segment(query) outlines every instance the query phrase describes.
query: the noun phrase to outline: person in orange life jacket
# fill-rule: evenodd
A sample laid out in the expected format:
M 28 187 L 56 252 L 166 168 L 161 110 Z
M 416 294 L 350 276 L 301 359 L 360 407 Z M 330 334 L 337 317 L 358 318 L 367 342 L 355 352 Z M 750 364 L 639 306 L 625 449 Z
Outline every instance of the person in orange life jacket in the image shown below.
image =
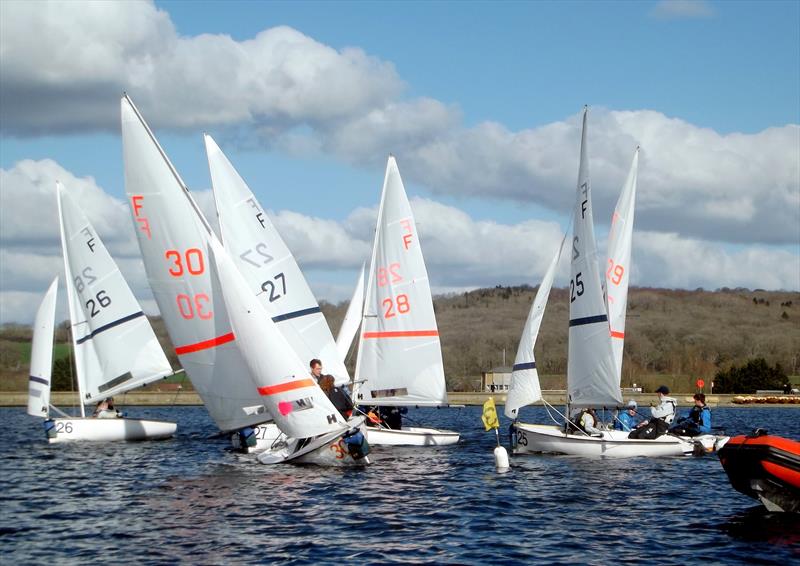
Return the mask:
M 670 432 L 676 434 L 684 436 L 697 436 L 703 434 L 711 434 L 711 415 L 710 410 L 705 403 L 705 395 L 702 393 L 698 393 L 693 396 L 695 405 L 690 411 L 688 415 L 678 420 L 674 426 L 670 428 Z
M 331 401 L 334 406 L 342 415 L 345 419 L 349 419 L 353 411 L 354 405 L 348 394 L 342 388 L 338 387 L 334 384 L 334 378 L 329 375 L 323 375 L 320 379 L 320 386 Z
M 641 439 L 653 439 L 666 433 L 675 416 L 677 402 L 673 397 L 668 397 L 669 389 L 665 385 L 661 385 L 656 391 L 660 403 L 656 406 L 651 408 L 651 418 L 642 422 L 629 434 L 628 438 Z

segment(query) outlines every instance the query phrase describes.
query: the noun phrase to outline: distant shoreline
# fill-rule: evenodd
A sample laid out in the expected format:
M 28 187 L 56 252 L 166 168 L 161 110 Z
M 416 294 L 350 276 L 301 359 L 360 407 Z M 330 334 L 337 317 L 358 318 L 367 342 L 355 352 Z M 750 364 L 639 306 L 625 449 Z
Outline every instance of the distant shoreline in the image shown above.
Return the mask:
M 136 392 L 114 397 L 118 406 L 199 406 L 204 404 L 195 391 L 182 391 L 177 394 L 173 392 Z M 499 405 L 505 404 L 506 394 L 475 392 L 449 392 L 448 397 L 450 405 L 480 406 L 492 396 Z M 800 403 L 755 403 L 741 404 L 732 402 L 735 397 L 752 397 L 752 395 L 727 394 L 723 395 L 706 395 L 707 404 L 711 407 L 800 407 Z M 23 392 L 0 392 L 0 407 L 23 407 L 27 405 L 27 391 Z M 77 394 L 70 392 L 52 392 L 51 404 L 63 409 L 77 405 Z M 640 407 L 645 408 L 655 401 L 656 395 L 652 393 L 628 393 L 623 396 L 626 402 L 631 399 L 635 400 Z M 565 404 L 567 395 L 563 392 L 544 392 L 543 397 L 548 403 L 557 407 Z M 682 393 L 672 395 L 677 399 L 679 407 L 692 407 L 692 393 Z M 542 405 L 539 401 L 533 405 Z

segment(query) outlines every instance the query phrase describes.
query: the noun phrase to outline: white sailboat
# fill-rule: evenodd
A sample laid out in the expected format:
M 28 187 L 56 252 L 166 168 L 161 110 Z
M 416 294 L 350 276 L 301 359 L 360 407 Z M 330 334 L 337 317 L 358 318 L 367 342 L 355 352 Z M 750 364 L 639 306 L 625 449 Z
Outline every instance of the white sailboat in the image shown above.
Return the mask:
M 232 260 L 254 294 L 290 345 L 307 367 L 310 360 L 316 358 L 321 360 L 327 373 L 332 374 L 337 385 L 350 383 L 350 376 L 339 353 L 327 323 L 313 294 L 294 257 L 254 195 L 210 135 L 204 135 L 205 143 L 222 241 Z
M 226 250 L 211 237 L 211 248 L 222 294 L 239 347 L 264 403 L 274 417 L 276 425 L 286 435 L 275 440 L 269 448 L 259 453 L 258 460 L 266 464 L 294 461 L 327 465 L 364 465 L 370 463 L 365 453 L 348 449 L 348 436 L 358 435 L 364 417 L 355 417 L 348 423 L 337 410 L 313 378 L 305 369 L 304 365 L 236 267 Z
M 568 380 L 568 398 L 570 407 L 618 407 L 622 405 L 619 368 L 611 342 L 609 319 L 600 278 L 592 217 L 591 188 L 589 178 L 586 137 L 587 110 L 584 110 L 579 172 L 573 224 L 573 238 L 570 252 L 571 256 Z M 696 445 L 692 442 L 668 434 L 654 439 L 629 439 L 626 431 L 603 430 L 601 436 L 591 436 L 580 431 L 568 434 L 562 426 L 528 424 L 515 421 L 512 428 L 514 442 L 512 448 L 515 454 L 546 452 L 594 457 L 675 456 L 693 453 Z
M 218 428 L 230 433 L 234 447 L 256 446 L 256 439 L 273 440 L 280 433 L 274 426 L 266 424 L 271 418 L 249 374 L 249 370 L 237 346 L 218 282 L 211 277 L 208 241 L 211 230 L 182 180 L 131 100 L 125 95 L 121 100 L 121 122 L 124 158 L 125 183 L 133 220 L 149 283 L 180 361 Z
M 361 323 L 363 314 L 364 296 L 365 264 L 362 264 L 359 274 L 354 292 L 343 320 L 336 339 L 336 347 L 341 360 L 345 360 L 350 349 L 354 338 Z
M 69 310 L 81 415 L 77 417 L 64 416 L 48 419 L 45 424 L 49 442 L 139 440 L 168 438 L 174 434 L 177 424 L 169 422 L 127 418 L 86 418 L 85 406 L 144 385 L 172 374 L 172 369 L 142 309 L 95 230 L 61 185 L 57 182 L 57 195 Z
M 354 401 L 361 406 L 442 406 L 448 404 L 440 343 L 426 269 L 411 208 L 394 157 L 388 159 L 377 223 L 377 227 L 366 290 L 366 298 L 362 320 L 354 388 Z M 456 432 L 419 427 L 403 427 L 400 431 L 382 427 L 367 427 L 369 444 L 425 446 L 455 444 L 460 436 Z

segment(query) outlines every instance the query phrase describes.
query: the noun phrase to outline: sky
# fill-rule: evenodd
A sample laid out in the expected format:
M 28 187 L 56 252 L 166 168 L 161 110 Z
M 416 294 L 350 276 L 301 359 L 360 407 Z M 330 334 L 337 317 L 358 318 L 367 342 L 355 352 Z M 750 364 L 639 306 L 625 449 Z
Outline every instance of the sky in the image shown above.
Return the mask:
M 147 284 L 125 198 L 118 101 L 124 91 L 131 96 L 187 184 L 210 214 L 213 204 L 202 133 L 210 133 L 271 215 L 320 300 L 348 300 L 361 262 L 368 260 L 387 155 L 395 155 L 414 210 L 433 291 L 438 294 L 494 285 L 538 284 L 567 227 L 575 197 L 582 107 L 589 105 L 588 148 L 598 246 L 605 249 L 610 217 L 637 146 L 641 146 L 631 283 L 639 286 L 718 289 L 724 287 L 800 290 L 800 3 L 683 1 L 597 2 L 79 2 L 0 2 L 0 322 L 30 323 L 50 279 L 62 272 L 54 182 L 59 178 L 89 216 L 148 313 L 158 312 Z M 568 266 L 563 262 L 555 286 L 566 286 Z

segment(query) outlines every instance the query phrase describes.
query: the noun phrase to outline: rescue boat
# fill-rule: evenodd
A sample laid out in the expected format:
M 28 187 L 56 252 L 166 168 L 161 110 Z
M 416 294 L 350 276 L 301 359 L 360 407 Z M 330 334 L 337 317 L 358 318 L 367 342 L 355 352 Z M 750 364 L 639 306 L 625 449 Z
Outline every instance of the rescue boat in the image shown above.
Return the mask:
M 727 474 L 734 489 L 759 501 L 770 511 L 776 511 L 800 513 L 800 442 L 768 434 L 764 429 L 757 429 L 750 435 L 742 435 L 730 439 L 718 452 L 721 463 Z

